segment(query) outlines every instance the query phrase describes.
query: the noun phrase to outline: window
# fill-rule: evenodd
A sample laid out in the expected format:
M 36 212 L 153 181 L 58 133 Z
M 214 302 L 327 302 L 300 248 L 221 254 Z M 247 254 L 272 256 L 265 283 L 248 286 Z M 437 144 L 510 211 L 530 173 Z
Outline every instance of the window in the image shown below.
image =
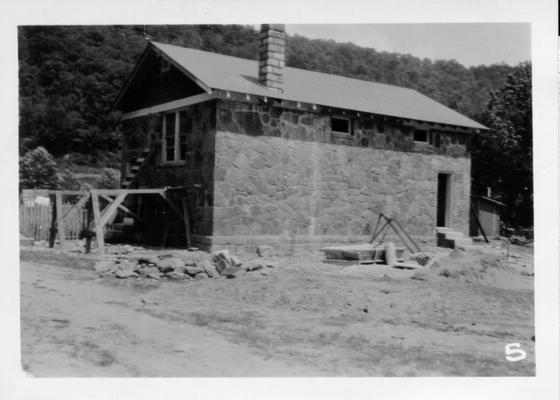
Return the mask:
M 413 139 L 415 142 L 422 143 L 428 143 L 428 131 L 426 130 L 414 129 L 413 135 Z
M 331 130 L 334 132 L 352 134 L 351 123 L 350 119 L 346 118 L 338 117 L 332 117 L 331 120 Z
M 179 133 L 178 131 L 179 137 L 179 160 L 185 160 L 186 157 L 188 138 L 192 132 L 192 120 L 190 116 L 186 111 L 180 111 L 179 114 Z
M 181 112 L 176 112 L 164 114 L 163 121 L 163 149 L 162 160 L 164 162 L 171 162 L 184 161 L 186 158 L 188 143 L 188 138 L 192 132 L 192 119 L 187 111 L 179 111 Z
M 170 70 L 170 64 L 168 60 L 162 57 L 160 63 L 160 72 L 162 73 L 166 72 Z
M 164 161 L 175 161 L 175 113 L 170 113 L 164 115 L 164 126 L 163 124 L 164 132 Z

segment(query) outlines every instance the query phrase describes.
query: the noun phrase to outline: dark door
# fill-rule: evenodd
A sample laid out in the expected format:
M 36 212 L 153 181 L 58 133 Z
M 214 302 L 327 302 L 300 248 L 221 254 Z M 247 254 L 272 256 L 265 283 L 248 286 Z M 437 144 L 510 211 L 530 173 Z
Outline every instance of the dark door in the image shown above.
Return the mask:
M 447 198 L 448 174 L 443 174 L 439 173 L 438 176 L 437 201 L 437 218 L 436 225 L 440 227 L 446 226 L 446 220 Z

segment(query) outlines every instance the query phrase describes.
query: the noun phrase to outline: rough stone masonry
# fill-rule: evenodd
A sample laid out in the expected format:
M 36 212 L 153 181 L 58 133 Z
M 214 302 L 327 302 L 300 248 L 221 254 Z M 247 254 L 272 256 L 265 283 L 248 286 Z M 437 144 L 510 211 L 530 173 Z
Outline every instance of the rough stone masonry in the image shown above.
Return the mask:
M 333 133 L 330 122 L 331 115 L 323 110 L 315 112 L 261 105 L 234 99 L 213 101 L 188 107 L 184 111 L 193 117 L 193 134 L 189 140 L 190 150 L 184 163 L 164 166 L 156 156 L 139 177 L 140 186 L 200 185 L 201 196 L 190 204 L 194 238 L 201 247 L 219 247 L 230 244 L 232 249 L 261 244 L 276 244 L 288 241 L 326 243 L 363 241 L 372 231 L 379 212 L 398 218 L 412 236 L 432 237 L 436 221 L 437 191 L 437 174 L 443 172 L 451 174 L 452 198 L 451 226 L 465 232 L 468 227 L 470 182 L 470 159 L 467 149 L 467 135 L 441 130 L 439 146 L 419 145 L 413 141 L 413 130 L 392 119 L 353 118 L 352 134 Z M 151 124 L 155 137 L 159 137 L 157 124 Z M 145 129 L 135 124 L 137 131 L 146 136 Z M 149 118 L 155 122 L 163 116 L 157 115 Z
M 381 212 L 399 219 L 411 234 L 417 236 L 431 236 L 436 223 L 437 185 L 438 172 L 451 173 L 453 203 L 451 224 L 461 230 L 467 230 L 470 186 L 470 164 L 464 135 L 442 131 L 440 147 L 416 145 L 412 137 L 412 130 L 391 121 L 375 122 L 355 119 L 353 135 L 333 133 L 330 126 L 330 116 L 301 111 L 287 110 L 224 101 L 219 103 L 215 147 L 213 236 L 216 242 L 231 243 L 256 242 L 259 236 L 262 240 L 277 241 L 286 236 L 299 236 L 312 242 L 347 239 L 351 241 L 372 233 L 377 214 Z

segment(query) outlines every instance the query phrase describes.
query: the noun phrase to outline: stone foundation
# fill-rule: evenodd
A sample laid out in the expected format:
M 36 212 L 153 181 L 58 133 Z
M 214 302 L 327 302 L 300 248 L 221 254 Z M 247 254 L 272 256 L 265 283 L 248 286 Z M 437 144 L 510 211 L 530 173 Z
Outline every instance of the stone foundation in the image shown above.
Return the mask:
M 202 250 L 212 252 L 227 249 L 237 254 L 246 254 L 255 255 L 259 245 L 267 245 L 272 247 L 275 255 L 282 256 L 287 256 L 303 252 L 317 251 L 325 247 L 337 245 L 367 243 L 371 241 L 371 235 L 339 236 L 334 235 L 316 236 L 307 236 L 298 235 L 290 236 L 281 235 L 241 236 L 207 236 L 193 235 L 193 242 L 195 246 Z M 415 236 L 414 240 L 422 249 L 425 244 L 436 245 L 436 234 L 429 236 Z M 399 239 L 394 233 L 389 233 L 386 238 L 386 241 L 392 241 L 400 246 L 404 246 Z

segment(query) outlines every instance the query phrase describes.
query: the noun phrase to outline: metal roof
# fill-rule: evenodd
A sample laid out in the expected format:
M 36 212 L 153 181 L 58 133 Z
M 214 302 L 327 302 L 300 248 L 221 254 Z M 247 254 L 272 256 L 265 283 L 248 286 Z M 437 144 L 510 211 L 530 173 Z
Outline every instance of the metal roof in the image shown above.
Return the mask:
M 269 89 L 258 82 L 258 61 L 243 59 L 174 45 L 151 42 L 154 47 L 168 57 L 186 73 L 211 88 L 309 103 L 350 110 L 465 127 L 477 129 L 487 129 L 486 127 L 412 89 L 389 85 L 289 67 L 283 68 L 283 94 Z

